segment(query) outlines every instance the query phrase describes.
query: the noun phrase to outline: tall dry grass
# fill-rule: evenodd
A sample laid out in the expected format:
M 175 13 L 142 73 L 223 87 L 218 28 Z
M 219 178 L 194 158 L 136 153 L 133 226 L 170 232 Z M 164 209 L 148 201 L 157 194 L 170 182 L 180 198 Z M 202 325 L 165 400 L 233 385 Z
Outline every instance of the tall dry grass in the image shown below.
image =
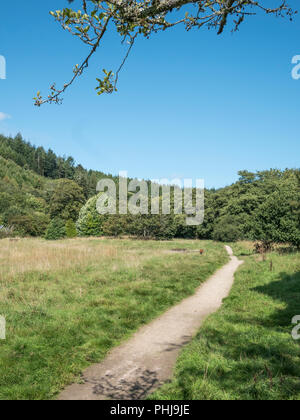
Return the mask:
M 92 265 L 106 264 L 110 264 L 112 272 L 124 267 L 137 267 L 144 261 L 160 253 L 160 251 L 151 250 L 147 252 L 140 249 L 133 250 L 122 247 L 118 247 L 118 241 L 103 241 L 78 238 L 78 239 L 51 242 L 39 239 L 23 239 L 15 240 L 5 239 L 0 241 L 0 280 L 9 280 L 18 274 L 35 271 L 42 272 L 53 272 Z
M 63 270 L 75 267 L 87 265 L 101 260 L 114 259 L 118 258 L 118 249 L 114 247 L 105 245 L 93 246 L 90 241 L 75 240 L 55 242 L 47 242 L 42 240 L 24 239 L 12 241 L 8 239 L 0 241 L 0 278 L 8 277 L 12 277 L 20 273 L 24 273 L 30 271 L 39 271 L 43 272 Z

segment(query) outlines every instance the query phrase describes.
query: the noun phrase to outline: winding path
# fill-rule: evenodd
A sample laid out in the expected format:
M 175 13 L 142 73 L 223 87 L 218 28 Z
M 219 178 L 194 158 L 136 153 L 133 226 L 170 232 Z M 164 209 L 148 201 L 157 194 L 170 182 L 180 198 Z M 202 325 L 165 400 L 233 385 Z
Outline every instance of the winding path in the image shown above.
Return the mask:
M 161 316 L 139 330 L 125 343 L 111 351 L 103 362 L 89 367 L 83 374 L 83 384 L 74 384 L 66 388 L 59 396 L 59 400 L 106 400 L 110 399 L 121 400 L 136 400 L 143 399 L 166 381 L 172 377 L 173 369 L 180 349 L 190 341 L 208 315 L 216 311 L 221 305 L 224 298 L 228 296 L 234 281 L 234 273 L 243 262 L 233 255 L 232 249 L 226 245 L 231 261 L 219 270 L 197 289 L 196 293 L 170 309 Z

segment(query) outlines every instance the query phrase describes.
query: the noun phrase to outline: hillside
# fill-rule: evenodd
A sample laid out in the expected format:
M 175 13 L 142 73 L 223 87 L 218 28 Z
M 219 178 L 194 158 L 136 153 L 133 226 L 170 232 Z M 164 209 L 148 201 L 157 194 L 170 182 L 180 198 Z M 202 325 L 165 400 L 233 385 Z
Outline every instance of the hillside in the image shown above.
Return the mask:
M 80 165 L 76 166 L 72 157 L 65 158 L 57 156 L 50 150 L 46 151 L 41 147 L 36 147 L 24 141 L 20 134 L 13 138 L 0 135 L 0 225 L 13 226 L 15 233 L 22 235 L 43 236 L 53 215 L 51 208 L 54 193 L 62 186 L 69 185 L 69 189 L 74 188 L 83 196 L 79 199 L 83 204 L 85 200 L 95 194 L 97 181 L 105 176 L 103 173 L 95 171 L 86 171 Z M 77 219 L 78 211 L 73 218 Z
M 255 173 L 239 171 L 239 179 L 236 183 L 218 190 L 206 190 L 205 199 L 205 220 L 201 226 L 186 226 L 185 217 L 181 215 L 150 215 L 100 216 L 96 211 L 96 202 L 95 198 L 97 182 L 104 177 L 109 177 L 117 181 L 116 177 L 97 171 L 86 170 L 80 165 L 76 165 L 73 157 L 59 157 L 51 150 L 46 151 L 42 148 L 33 146 L 19 135 L 14 138 L 0 136 L 0 216 L 2 225 L 14 227 L 16 233 L 22 235 L 43 236 L 51 221 L 57 226 L 57 220 L 77 222 L 77 232 L 83 236 L 97 236 L 102 235 L 115 236 L 126 234 L 137 236 L 169 239 L 175 237 L 209 239 L 224 241 L 235 241 L 240 239 L 261 240 L 266 244 L 270 242 L 286 242 L 300 247 L 300 223 L 299 219 L 300 187 L 299 169 L 287 169 L 283 171 L 273 169 Z
M 2 225 L 13 226 L 19 233 L 28 234 L 34 236 L 38 236 L 43 234 L 49 222 L 49 217 L 47 213 L 46 192 L 50 182 L 45 178 L 37 175 L 32 171 L 22 168 L 11 160 L 7 160 L 0 156 L 0 217 Z
M 0 154 L 3 158 L 11 160 L 24 169 L 29 169 L 38 175 L 51 179 L 68 179 L 73 180 L 82 187 L 84 194 L 86 198 L 93 196 L 95 194 L 97 181 L 104 177 L 112 177 L 112 176 L 99 171 L 86 170 L 80 165 L 75 165 L 75 161 L 71 156 L 67 157 L 62 157 L 58 156 L 50 149 L 46 152 L 43 147 L 36 147 L 25 141 L 20 134 L 13 138 L 0 135 Z

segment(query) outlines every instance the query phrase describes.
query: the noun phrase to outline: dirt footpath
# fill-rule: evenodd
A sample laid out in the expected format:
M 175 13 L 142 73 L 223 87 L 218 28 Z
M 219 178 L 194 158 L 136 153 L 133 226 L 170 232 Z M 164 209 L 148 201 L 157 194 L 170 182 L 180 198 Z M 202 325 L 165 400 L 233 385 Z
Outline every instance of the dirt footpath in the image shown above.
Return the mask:
M 218 271 L 197 289 L 196 293 L 170 309 L 161 316 L 142 328 L 134 334 L 132 338 L 120 346 L 112 350 L 103 362 L 89 367 L 83 374 L 83 384 L 74 384 L 66 388 L 59 396 L 59 400 L 106 400 L 110 399 L 123 400 L 127 399 L 132 400 L 143 399 L 166 381 L 172 377 L 173 369 L 180 349 L 191 340 L 207 316 L 216 311 L 221 305 L 224 298 L 228 296 L 234 280 L 234 273 L 243 262 L 234 256 L 230 247 L 226 247 L 231 259 L 231 261 Z

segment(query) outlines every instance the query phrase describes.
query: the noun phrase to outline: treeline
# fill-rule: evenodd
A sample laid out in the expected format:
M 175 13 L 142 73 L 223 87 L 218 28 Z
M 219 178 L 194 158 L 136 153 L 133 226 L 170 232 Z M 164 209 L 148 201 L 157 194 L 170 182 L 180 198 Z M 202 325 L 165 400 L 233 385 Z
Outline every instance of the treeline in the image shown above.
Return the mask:
M 3 232 L 12 227 L 15 233 L 21 235 L 45 236 L 49 239 L 56 239 L 62 237 L 110 235 L 108 236 L 131 235 L 146 238 L 169 239 L 174 237 L 208 239 L 232 242 L 239 239 L 260 240 L 267 244 L 274 242 L 285 242 L 300 247 L 300 169 L 272 170 L 255 172 L 240 171 L 238 181 L 230 186 L 216 190 L 205 190 L 205 222 L 199 226 L 186 226 L 186 216 L 173 214 L 167 215 L 99 215 L 96 209 L 96 186 L 98 181 L 107 175 L 101 172 L 85 170 L 81 165 L 76 165 L 72 157 L 58 157 L 53 151 L 33 146 L 19 135 L 14 138 L 0 137 L 0 225 Z M 117 184 L 119 178 L 110 176 Z
M 86 170 L 80 165 L 76 165 L 73 156 L 65 157 L 57 156 L 50 148 L 47 152 L 43 147 L 37 147 L 25 141 L 20 134 L 14 137 L 6 137 L 0 134 L 0 156 L 6 159 L 10 159 L 23 169 L 30 170 L 43 177 L 53 179 L 69 179 L 75 181 L 83 190 L 84 197 L 89 198 L 95 194 L 97 182 L 104 177 L 109 177 L 113 178 L 112 175 L 107 175 L 100 171 Z
M 0 237 L 4 235 L 7 231 L 11 232 L 13 227 L 14 233 L 18 235 L 43 236 L 52 218 L 59 217 L 67 217 L 76 220 L 80 209 L 86 200 L 83 194 L 81 187 L 73 181 L 68 179 L 52 180 L 39 176 L 33 172 L 20 167 L 15 163 L 0 156 L 0 226 L 2 227 L 0 231 Z
M 197 226 L 186 226 L 186 215 L 171 214 L 167 215 L 99 215 L 96 208 L 97 196 L 91 198 L 81 210 L 77 223 L 77 230 L 82 236 L 115 235 L 129 234 L 141 237 L 169 238 L 188 238 L 211 239 L 218 241 L 231 242 L 241 239 L 260 240 L 268 247 L 271 243 L 278 242 L 290 243 L 296 246 L 300 247 L 300 179 L 299 170 L 272 170 L 254 173 L 243 171 L 239 172 L 239 180 L 233 185 L 217 190 L 205 190 L 205 213 L 204 224 Z

